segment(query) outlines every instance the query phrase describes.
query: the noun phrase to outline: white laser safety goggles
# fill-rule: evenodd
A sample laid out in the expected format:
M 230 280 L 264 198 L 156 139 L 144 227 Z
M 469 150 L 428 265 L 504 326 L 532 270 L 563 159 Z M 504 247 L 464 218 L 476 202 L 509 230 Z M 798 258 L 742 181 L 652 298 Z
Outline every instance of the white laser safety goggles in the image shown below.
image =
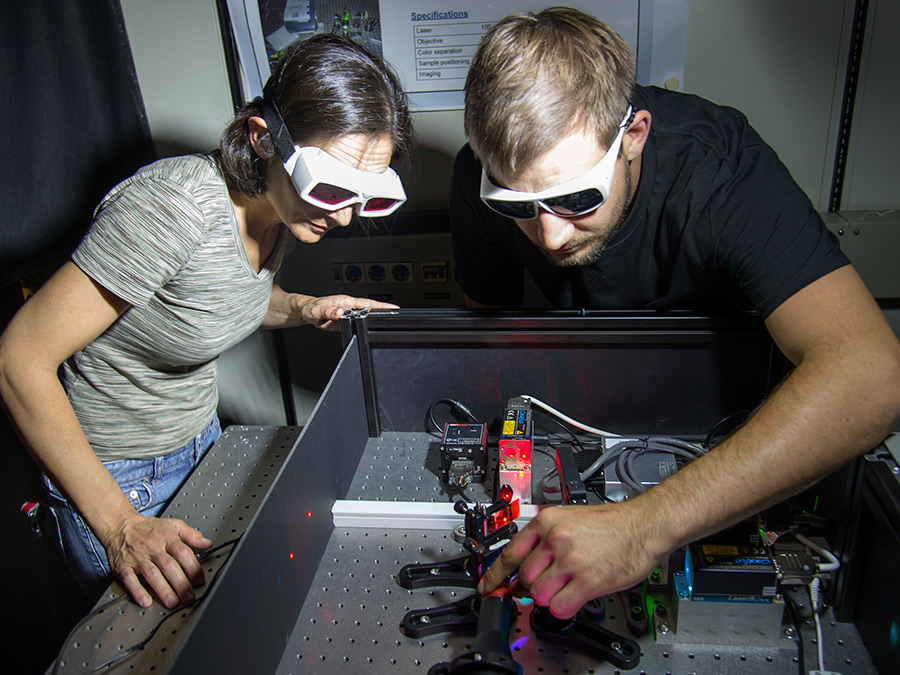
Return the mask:
M 263 115 L 274 143 L 283 161 L 283 165 L 301 198 L 312 205 L 330 211 L 335 211 L 359 203 L 359 215 L 369 217 L 381 217 L 389 215 L 398 209 L 407 199 L 399 176 L 389 167 L 382 173 L 369 172 L 347 165 L 320 148 L 313 146 L 301 147 L 293 144 L 279 111 L 271 99 L 265 98 L 263 102 Z
M 399 176 L 389 167 L 382 173 L 369 172 L 347 165 L 320 148 L 312 146 L 302 147 L 294 146 L 294 152 L 283 164 L 300 196 L 309 203 L 320 208 L 333 211 L 360 203 L 359 214 L 368 217 L 380 217 L 389 215 L 398 209 L 407 199 Z
M 522 220 L 531 220 L 537 218 L 541 208 L 556 215 L 564 217 L 573 217 L 586 214 L 598 208 L 608 199 L 614 176 L 615 164 L 624 133 L 631 119 L 632 107 L 630 106 L 619 127 L 619 131 L 601 160 L 583 175 L 572 180 L 536 193 L 522 192 L 501 188 L 493 183 L 484 168 L 482 172 L 480 195 L 483 202 L 494 211 L 506 217 Z

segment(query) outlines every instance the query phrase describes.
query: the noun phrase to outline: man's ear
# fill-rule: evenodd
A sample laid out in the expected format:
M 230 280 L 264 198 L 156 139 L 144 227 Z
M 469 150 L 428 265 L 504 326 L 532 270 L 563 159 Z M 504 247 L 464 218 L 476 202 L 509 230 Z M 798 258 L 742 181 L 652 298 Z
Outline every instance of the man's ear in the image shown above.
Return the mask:
M 270 134 L 265 121 L 262 117 L 256 116 L 248 118 L 248 133 L 250 142 L 253 149 L 259 157 L 266 160 L 274 158 L 275 151 Z
M 649 111 L 645 110 L 637 110 L 634 114 L 632 121 L 625 131 L 622 142 L 622 153 L 628 161 L 632 161 L 641 155 L 643 149 L 648 137 L 651 124 L 651 115 Z

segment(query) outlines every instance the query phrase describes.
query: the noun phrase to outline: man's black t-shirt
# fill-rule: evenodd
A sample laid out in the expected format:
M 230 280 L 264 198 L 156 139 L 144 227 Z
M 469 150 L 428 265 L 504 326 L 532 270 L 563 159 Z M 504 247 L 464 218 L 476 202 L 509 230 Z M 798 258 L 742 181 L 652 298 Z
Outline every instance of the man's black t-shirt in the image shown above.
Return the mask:
M 648 110 L 652 117 L 649 137 L 643 151 L 641 175 L 631 212 L 593 265 L 564 269 L 549 262 L 511 220 L 492 212 L 479 198 L 481 167 L 467 144 L 457 155 L 451 188 L 450 217 L 457 280 L 468 297 L 486 305 L 504 305 L 521 296 L 525 268 L 554 307 L 586 309 L 694 309 L 711 311 L 752 307 L 764 319 L 786 299 L 816 279 L 848 263 L 837 242 L 782 163 L 737 110 L 715 105 L 699 97 L 653 88 L 636 87 L 634 108 Z

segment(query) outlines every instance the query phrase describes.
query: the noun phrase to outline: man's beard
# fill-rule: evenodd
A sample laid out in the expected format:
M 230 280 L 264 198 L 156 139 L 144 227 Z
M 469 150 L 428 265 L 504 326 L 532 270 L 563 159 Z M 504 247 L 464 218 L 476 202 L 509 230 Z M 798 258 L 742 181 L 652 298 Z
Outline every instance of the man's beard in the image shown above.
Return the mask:
M 623 195 L 614 205 L 618 215 L 612 226 L 606 231 L 602 233 L 592 233 L 583 239 L 567 243 L 567 246 L 573 246 L 578 247 L 587 246 L 588 250 L 577 255 L 568 256 L 562 259 L 554 257 L 554 253 L 541 246 L 537 246 L 544 256 L 552 263 L 557 266 L 566 268 L 586 266 L 599 260 L 603 251 L 614 234 L 622 227 L 630 212 L 633 194 L 633 183 L 630 170 L 631 162 L 626 159 L 625 168 L 625 183 Z

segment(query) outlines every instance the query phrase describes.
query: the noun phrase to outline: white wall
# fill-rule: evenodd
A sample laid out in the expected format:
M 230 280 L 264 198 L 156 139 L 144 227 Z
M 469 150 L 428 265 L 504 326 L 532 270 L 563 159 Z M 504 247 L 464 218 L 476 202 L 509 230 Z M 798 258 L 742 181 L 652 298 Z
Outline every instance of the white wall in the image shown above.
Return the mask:
M 691 16 L 685 67 L 684 90 L 741 110 L 766 141 L 774 147 L 797 181 L 820 211 L 827 210 L 833 156 L 830 130 L 836 119 L 840 91 L 844 80 L 842 32 L 846 11 L 844 2 L 812 0 L 696 0 Z
M 900 102 L 900 3 L 895 0 L 877 0 L 870 3 L 868 22 L 862 58 L 863 66 L 859 86 L 859 101 L 854 111 L 847 177 L 843 192 L 842 209 L 853 210 L 884 210 L 900 208 L 900 128 L 898 121 Z
M 190 152 L 211 150 L 217 146 L 220 134 L 232 116 L 233 112 L 215 0 L 121 0 L 128 35 L 151 132 L 159 156 L 170 156 Z

